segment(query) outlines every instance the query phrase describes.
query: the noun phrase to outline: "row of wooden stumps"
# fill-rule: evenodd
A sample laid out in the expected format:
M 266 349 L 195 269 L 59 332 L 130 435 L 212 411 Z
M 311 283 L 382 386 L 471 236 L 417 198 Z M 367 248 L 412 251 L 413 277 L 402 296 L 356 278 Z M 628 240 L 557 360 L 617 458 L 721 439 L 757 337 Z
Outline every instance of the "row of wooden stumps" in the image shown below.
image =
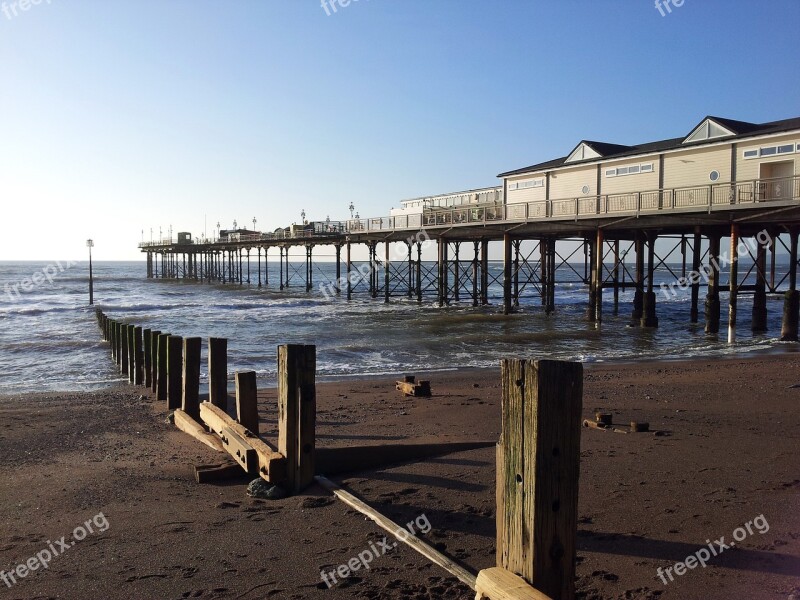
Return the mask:
M 415 536 L 398 538 L 475 589 L 477 599 L 502 600 L 573 600 L 574 594 L 583 377 L 582 364 L 553 361 L 506 360 L 502 362 L 502 434 L 497 446 L 496 515 L 497 537 L 496 566 L 473 575 Z M 316 355 L 315 346 L 288 345 L 278 347 L 279 440 L 276 449 L 259 436 L 255 378 L 253 372 L 237 373 L 236 420 L 226 414 L 227 379 L 217 379 L 228 370 L 225 341 L 209 340 L 210 402 L 198 402 L 200 359 L 199 339 L 167 335 L 113 320 L 97 309 L 98 323 L 121 371 L 143 386 L 149 380 L 158 392 L 160 380 L 177 426 L 202 442 L 230 454 L 243 469 L 291 492 L 298 493 L 315 481 L 394 534 L 400 527 L 321 475 L 315 477 Z M 348 455 L 333 450 L 328 457 L 320 451 L 319 461 L 326 469 Z M 421 459 L 432 450 L 412 443 L 399 453 L 407 457 L 417 453 Z M 450 444 L 450 452 L 480 447 L 482 443 Z M 378 449 L 343 448 L 369 455 Z M 398 458 L 398 448 L 393 448 L 388 463 Z
M 235 372 L 236 397 L 236 419 L 227 414 L 227 340 L 222 338 L 208 338 L 209 401 L 200 403 L 201 338 L 184 338 L 111 319 L 98 308 L 97 316 L 104 340 L 110 343 L 112 356 L 121 371 L 133 384 L 146 386 L 154 391 L 158 400 L 166 401 L 177 427 L 214 449 L 227 452 L 242 469 L 292 493 L 300 492 L 313 482 L 316 408 L 315 379 L 316 350 L 314 346 L 289 345 L 278 348 L 279 388 L 279 415 L 277 448 L 260 436 L 256 376 L 254 371 Z

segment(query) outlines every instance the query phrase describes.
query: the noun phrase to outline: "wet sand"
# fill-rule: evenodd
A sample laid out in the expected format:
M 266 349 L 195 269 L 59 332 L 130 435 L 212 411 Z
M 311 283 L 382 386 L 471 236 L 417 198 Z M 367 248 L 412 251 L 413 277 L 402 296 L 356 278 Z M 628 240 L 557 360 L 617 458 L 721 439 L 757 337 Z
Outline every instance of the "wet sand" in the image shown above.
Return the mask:
M 221 456 L 168 425 L 166 406 L 137 388 L 125 386 L 96 393 L 7 396 L 0 398 L 1 517 L 0 568 L 8 573 L 64 536 L 68 545 L 48 566 L 18 578 L 10 589 L 0 580 L 0 598 L 112 598 L 161 599 L 198 598 L 358 598 L 473 599 L 474 593 L 402 544 L 328 589 L 319 575 L 376 546 L 387 534 L 316 486 L 300 496 L 272 502 L 246 498 L 247 477 L 220 485 L 197 485 L 193 478 L 191 465 L 218 462 Z M 583 429 L 579 513 L 577 587 L 579 599 L 800 598 L 800 387 L 800 355 L 769 355 L 738 359 L 589 365 L 585 372 L 584 416 L 590 419 L 597 408 L 613 412 L 615 422 L 646 421 L 661 433 L 620 434 Z M 433 398 L 405 399 L 394 390 L 394 377 L 318 384 L 318 446 L 351 446 L 380 443 L 498 438 L 501 406 L 499 369 L 431 374 Z M 421 537 L 474 572 L 494 564 L 494 448 L 487 448 L 334 478 L 399 523 L 428 522 L 432 528 Z M 709 561 L 664 584 L 656 574 L 725 535 L 727 545 L 737 529 L 749 521 L 753 533 Z M 261 432 L 275 441 L 275 390 L 263 391 Z M 100 514 L 107 520 L 107 531 L 96 531 L 70 546 L 73 530 Z

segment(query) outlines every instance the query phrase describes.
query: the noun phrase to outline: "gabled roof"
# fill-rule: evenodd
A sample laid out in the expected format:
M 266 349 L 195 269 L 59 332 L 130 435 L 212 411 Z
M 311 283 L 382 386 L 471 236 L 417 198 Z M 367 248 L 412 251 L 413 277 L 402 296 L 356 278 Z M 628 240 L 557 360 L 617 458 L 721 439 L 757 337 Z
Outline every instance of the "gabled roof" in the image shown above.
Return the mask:
M 705 144 L 720 139 L 734 140 L 800 129 L 800 117 L 758 124 L 711 116 L 706 116 L 687 136 L 629 146 L 584 140 L 578 144 L 570 155 L 499 174 L 500 178 L 586 163 L 596 162 L 600 158 L 608 160 L 667 151 Z M 688 141 L 697 130 L 704 126 L 709 121 L 722 129 L 714 132 L 716 133 L 726 130 L 731 133 L 693 141 Z M 598 155 L 577 160 L 568 160 L 576 150 L 584 145 Z
M 565 160 L 566 163 L 577 162 L 590 159 L 604 157 L 606 155 L 624 151 L 630 147 L 601 142 L 582 140 L 572 151 Z

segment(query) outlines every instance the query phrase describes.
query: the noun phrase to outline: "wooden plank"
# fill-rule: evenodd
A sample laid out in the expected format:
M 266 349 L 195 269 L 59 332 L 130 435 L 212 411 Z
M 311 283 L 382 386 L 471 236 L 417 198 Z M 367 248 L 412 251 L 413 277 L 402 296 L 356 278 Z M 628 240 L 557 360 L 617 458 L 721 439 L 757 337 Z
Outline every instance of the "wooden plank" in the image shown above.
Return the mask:
M 209 398 L 212 404 L 227 411 L 227 339 L 223 338 L 209 338 L 208 366 L 209 378 Z
M 168 378 L 168 342 L 170 337 L 170 333 L 163 333 L 158 336 L 157 361 L 157 376 L 156 385 L 157 399 L 161 401 L 167 400 Z
M 315 476 L 315 481 L 332 493 L 344 503 L 369 518 L 382 528 L 435 564 L 441 567 L 474 590 L 476 583 L 476 576 L 456 563 L 451 559 L 421 540 L 387 517 L 383 515 L 349 492 L 343 489 L 323 476 Z
M 256 452 L 258 457 L 258 474 L 264 479 L 274 484 L 283 485 L 286 479 L 286 458 L 269 445 L 265 440 L 256 436 L 233 419 L 222 410 L 209 402 L 202 402 L 200 406 L 200 415 L 203 422 L 216 434 L 221 434 L 225 428 L 229 428 L 245 439 Z
M 312 345 L 284 345 L 278 347 L 278 394 L 279 414 L 278 451 L 287 458 L 287 485 L 290 492 L 297 493 L 312 483 L 314 474 L 315 429 L 316 411 L 315 379 L 316 359 L 316 347 Z
M 503 526 L 498 528 L 498 564 L 521 577 L 542 592 L 558 600 L 573 600 L 574 594 L 575 556 L 583 377 L 581 364 L 555 361 L 524 361 L 510 360 L 503 362 L 503 431 L 501 440 L 504 477 L 497 484 L 505 487 L 498 495 L 504 502 L 498 509 L 498 520 Z
M 222 442 L 224 448 L 242 467 L 247 473 L 256 474 L 259 469 L 259 461 L 255 449 L 248 443 L 247 439 L 229 427 L 224 427 L 220 435 Z
M 222 443 L 219 437 L 206 431 L 201 424 L 181 409 L 174 410 L 174 422 L 177 428 L 193 437 L 204 444 L 212 448 L 221 452 L 225 451 Z
M 235 478 L 243 476 L 243 468 L 237 463 L 231 459 L 225 463 L 205 465 L 197 465 L 194 467 L 195 479 L 198 484 L 226 481 Z
M 199 398 L 200 376 L 201 352 L 201 338 L 185 338 L 183 342 L 182 398 L 181 406 L 183 410 L 194 419 L 199 419 Z
M 253 371 L 239 372 L 235 373 L 236 407 L 237 421 L 247 429 L 257 436 L 259 435 L 259 423 L 258 406 L 256 373 Z
M 182 363 L 183 341 L 181 336 L 169 336 L 167 342 L 167 400 L 169 409 L 173 410 L 181 407 L 182 397 Z
M 476 593 L 476 600 L 488 599 L 493 600 L 552 600 L 549 596 L 535 589 L 520 577 L 503 568 L 493 567 L 479 572 L 476 581 L 475 589 Z

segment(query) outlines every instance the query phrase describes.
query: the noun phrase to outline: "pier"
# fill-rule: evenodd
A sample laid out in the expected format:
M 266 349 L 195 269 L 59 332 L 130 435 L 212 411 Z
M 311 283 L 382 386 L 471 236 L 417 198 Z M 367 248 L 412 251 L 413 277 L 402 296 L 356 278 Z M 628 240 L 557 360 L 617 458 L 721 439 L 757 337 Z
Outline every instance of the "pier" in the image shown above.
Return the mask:
M 555 311 L 555 284 L 576 281 L 589 286 L 586 317 L 589 321 L 601 323 L 608 291 L 615 311 L 619 309 L 619 290 L 634 289 L 631 322 L 642 327 L 658 327 L 658 294 L 691 287 L 690 322 L 697 323 L 703 314 L 707 333 L 719 333 L 721 317 L 720 292 L 729 292 L 729 340 L 735 339 L 738 296 L 753 294 L 752 331 L 766 331 L 766 294 L 785 294 L 782 339 L 798 339 L 797 245 L 800 228 L 800 176 L 623 194 L 557 199 L 519 204 L 479 202 L 481 192 L 461 194 L 477 200 L 457 206 L 428 206 L 419 214 L 319 223 L 266 233 L 242 230 L 209 240 L 173 239 L 142 243 L 139 248 L 147 255 L 147 277 L 287 289 L 320 290 L 327 295 L 350 299 L 357 294 L 386 302 L 399 298 L 434 301 L 441 305 L 464 303 L 479 306 L 489 304 L 489 286 L 502 285 L 504 314 L 513 312 L 524 292 L 533 290 L 547 313 Z M 323 247 L 334 258 L 335 280 L 315 281 L 315 251 Z M 675 276 L 675 286 L 655 287 L 653 273 L 663 266 Z M 502 247 L 503 270 L 500 276 L 491 275 L 488 254 Z M 775 256 L 783 248 L 789 255 L 789 271 L 778 278 Z M 356 267 L 351 257 L 354 246 L 366 246 L 369 260 Z M 436 244 L 436 259 L 422 261 L 423 245 Z M 739 268 L 739 257 L 749 256 L 753 264 L 748 273 Z M 755 286 L 741 284 L 750 275 L 755 276 Z M 727 267 L 729 283 L 722 286 L 721 277 Z M 707 287 L 702 310 L 700 285 Z M 503 187 L 488 189 L 502 196 Z M 656 241 L 668 249 L 657 251 Z M 680 263 L 679 272 L 669 265 Z

